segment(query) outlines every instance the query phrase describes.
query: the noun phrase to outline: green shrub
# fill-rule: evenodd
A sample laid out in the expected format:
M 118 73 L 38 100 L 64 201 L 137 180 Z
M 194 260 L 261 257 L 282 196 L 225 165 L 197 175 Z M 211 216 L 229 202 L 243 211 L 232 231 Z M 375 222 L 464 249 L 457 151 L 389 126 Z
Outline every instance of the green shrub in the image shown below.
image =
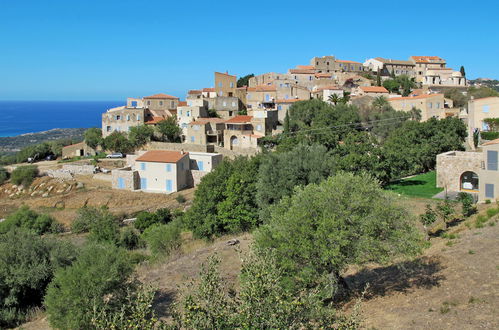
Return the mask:
M 111 310 L 119 310 L 121 306 L 126 300 L 127 288 L 134 289 L 134 284 L 131 280 L 133 267 L 126 250 L 110 245 L 91 244 L 84 249 L 78 258 L 71 266 L 56 272 L 55 277 L 48 289 L 45 299 L 45 304 L 49 322 L 53 328 L 66 329 L 91 329 L 94 310 L 101 310 L 104 306 Z
M 499 132 L 485 131 L 481 132 L 480 131 L 481 138 L 484 140 L 493 140 L 499 138 Z
M 165 224 L 170 222 L 173 218 L 170 210 L 166 208 L 162 208 L 157 210 L 156 212 L 148 212 L 144 211 L 138 214 L 134 223 L 135 228 L 137 228 L 140 232 L 144 232 L 146 229 L 155 224 Z
M 119 225 L 111 215 L 97 218 L 92 222 L 88 238 L 90 241 L 103 243 L 108 242 L 116 245 L 120 242 L 120 238 Z
M 499 208 L 488 208 L 486 212 L 488 217 L 490 218 L 498 214 L 499 214 Z
M 488 200 L 485 200 L 485 204 L 491 204 L 491 200 L 490 199 L 486 199 Z
M 488 219 L 487 217 L 483 215 L 479 215 L 476 220 L 475 224 L 475 228 L 483 228 L 484 224 L 488 221 Z
M 8 179 L 9 175 L 5 168 L 1 167 L 0 168 L 0 185 L 2 184 Z
M 19 185 L 28 186 L 32 183 L 34 179 L 38 174 L 38 169 L 36 166 L 32 165 L 27 165 L 25 166 L 19 166 L 15 168 L 12 172 L 11 176 L 11 180 L 14 184 Z
M 76 258 L 77 250 L 68 242 L 43 238 L 26 231 L 15 228 L 4 234 L 0 234 L 0 328 L 13 327 L 24 321 L 29 310 L 40 306 L 48 284 L 57 270 L 70 265 Z
M 180 245 L 181 241 L 181 229 L 179 221 L 173 221 L 167 224 L 157 224 L 153 225 L 147 229 L 142 235 L 148 247 L 151 251 L 153 255 L 168 255 L 175 249 Z
M 140 234 L 132 227 L 127 226 L 121 231 L 120 236 L 120 241 L 119 245 L 127 249 L 132 250 L 138 248 L 142 246 L 142 242 L 140 236 Z
M 457 199 L 461 202 L 462 206 L 462 214 L 464 217 L 468 217 L 476 213 L 477 212 L 477 208 L 474 204 L 474 200 L 472 195 L 467 193 L 461 192 L 460 192 Z
M 0 223 L 0 233 L 4 233 L 10 230 L 11 228 L 16 227 L 31 231 L 39 235 L 49 232 L 56 232 L 60 231 L 57 222 L 53 218 L 48 215 L 44 214 L 39 214 L 31 209 L 27 206 L 22 206 L 16 211 L 8 216 L 5 221 Z
M 180 194 L 176 196 L 176 201 L 181 204 L 185 203 L 186 202 L 186 198 L 181 194 Z
M 71 226 L 72 233 L 80 233 L 89 232 L 93 223 L 99 218 L 106 217 L 112 217 L 112 215 L 108 212 L 106 208 L 102 208 L 90 207 L 86 206 L 81 208 L 77 210 L 77 215 Z

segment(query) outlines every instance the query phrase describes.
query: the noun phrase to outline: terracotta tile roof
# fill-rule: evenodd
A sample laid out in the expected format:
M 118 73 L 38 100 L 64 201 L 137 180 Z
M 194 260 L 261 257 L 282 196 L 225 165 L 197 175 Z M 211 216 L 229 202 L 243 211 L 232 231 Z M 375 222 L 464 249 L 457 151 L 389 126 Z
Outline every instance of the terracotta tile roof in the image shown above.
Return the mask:
M 411 59 L 418 63 L 429 63 L 437 61 L 438 62 L 444 62 L 446 61 L 437 56 L 411 56 Z
M 306 101 L 303 99 L 279 99 L 275 101 L 277 102 L 275 103 L 293 103 L 301 101 Z
M 187 106 L 187 102 L 185 101 L 179 101 L 178 104 L 179 108 L 181 106 Z
M 235 75 L 231 75 L 227 73 L 215 72 L 215 74 L 219 74 L 233 77 L 237 77 Z
M 291 69 L 288 71 L 292 74 L 314 74 L 315 72 L 315 70 L 311 69 Z
M 328 73 L 316 73 L 315 76 L 317 78 L 328 77 L 332 77 L 332 74 Z
M 496 139 L 492 140 L 482 144 L 482 146 L 492 145 L 497 144 L 499 144 L 499 139 Z
M 424 94 L 415 96 L 402 97 L 388 98 L 388 101 L 401 100 L 408 100 L 423 99 L 432 97 L 439 96 L 443 97 L 443 94 Z
M 298 65 L 297 64 L 296 69 L 309 70 L 313 70 L 314 68 L 314 66 L 310 65 Z
M 259 139 L 260 138 L 264 137 L 264 135 L 256 134 L 246 134 L 249 136 L 253 138 Z
M 189 94 L 191 95 L 196 94 L 201 94 L 202 92 L 202 90 L 189 90 L 188 93 Z
M 165 119 L 164 117 L 151 117 L 153 118 L 146 121 L 145 122 L 146 125 L 154 125 Z
M 333 85 L 328 85 L 330 86 L 325 86 L 317 88 L 315 91 L 312 92 L 318 92 L 326 90 L 342 90 L 339 86 Z
M 177 151 L 155 150 L 151 150 L 153 151 L 148 151 L 136 159 L 136 161 L 143 162 L 150 162 L 171 163 L 176 163 L 184 157 L 189 154 L 186 152 Z
M 271 91 L 276 91 L 276 86 L 270 85 L 261 85 L 253 87 L 248 87 L 247 91 L 250 92 L 254 92 Z
M 248 123 L 252 121 L 253 116 L 243 115 L 238 115 L 226 121 L 226 123 L 230 124 L 231 123 Z
M 336 62 L 340 63 L 344 63 L 357 64 L 362 64 L 362 63 L 354 61 L 346 60 L 338 60 L 337 58 Z
M 363 86 L 359 87 L 361 90 L 367 93 L 388 93 L 388 91 L 385 87 L 381 86 Z
M 151 96 L 144 97 L 144 99 L 180 99 L 177 97 L 173 96 L 162 93 L 158 93 L 160 94 L 151 95 Z
M 215 92 L 215 88 L 203 88 L 202 92 Z

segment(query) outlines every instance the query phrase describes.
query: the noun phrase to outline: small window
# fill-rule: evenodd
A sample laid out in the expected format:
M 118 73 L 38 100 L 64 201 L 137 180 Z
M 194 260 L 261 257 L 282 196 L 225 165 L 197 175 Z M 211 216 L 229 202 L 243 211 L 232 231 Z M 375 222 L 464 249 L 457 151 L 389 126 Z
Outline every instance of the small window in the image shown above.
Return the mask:
M 487 170 L 496 171 L 498 170 L 498 153 L 497 151 L 489 150 L 487 152 Z
M 438 102 L 436 102 L 435 107 L 437 109 L 441 108 L 440 107 L 440 103 Z
M 166 166 L 166 172 L 171 172 L 172 171 L 172 167 L 171 164 L 166 164 L 165 168 Z
M 171 101 L 171 108 L 174 108 L 175 106 L 174 101 Z
M 485 184 L 485 197 L 488 198 L 495 198 L 494 195 L 494 184 Z
M 140 162 L 140 169 L 143 171 L 147 170 L 146 169 L 146 163 L 142 162 L 141 164 Z
M 262 130 L 262 126 L 261 125 L 257 125 L 256 128 L 257 131 L 261 131 Z
M 136 120 L 139 121 L 141 120 L 141 117 L 138 113 L 136 116 Z
M 490 109 L 489 106 L 490 105 L 484 105 L 482 106 L 482 110 L 484 113 L 488 113 Z
M 185 123 L 183 123 L 182 126 L 182 128 L 187 128 L 187 124 Z
M 194 143 L 195 141 L 195 137 L 193 136 L 192 135 L 190 139 L 191 143 Z
M 127 121 L 130 121 L 130 115 L 127 115 L 126 117 Z
M 232 81 L 230 84 L 231 89 L 232 88 L 234 87 L 234 83 Z
M 106 129 L 107 132 L 111 132 L 111 126 L 107 126 Z
M 148 99 L 147 104 L 148 105 L 152 104 L 151 103 Z
M 226 107 L 227 106 L 227 102 L 225 101 L 223 101 L 223 106 Z
M 429 102 L 428 105 L 429 108 L 432 109 L 432 104 L 433 106 L 432 102 Z
M 159 105 L 162 106 L 163 106 L 163 101 L 159 101 Z
M 236 102 L 233 101 L 232 103 L 232 107 L 235 107 L 236 106 Z
M 116 120 L 120 120 L 121 119 L 120 115 L 116 115 Z
M 277 108 L 277 110 L 282 110 L 282 106 L 280 105 L 278 105 Z
M 186 116 L 189 117 L 190 117 L 190 111 L 187 111 Z

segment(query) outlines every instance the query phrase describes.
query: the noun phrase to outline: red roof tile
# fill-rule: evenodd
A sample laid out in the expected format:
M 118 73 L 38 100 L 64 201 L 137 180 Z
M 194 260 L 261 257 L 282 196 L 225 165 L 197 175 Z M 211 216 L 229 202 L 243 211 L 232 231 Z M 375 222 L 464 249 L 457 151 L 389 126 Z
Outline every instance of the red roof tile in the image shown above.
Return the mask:
M 411 56 L 411 57 L 415 62 L 420 63 L 430 63 L 433 61 L 441 62 L 445 62 L 446 61 L 437 56 Z
M 173 96 L 162 93 L 158 93 L 160 94 L 151 95 L 151 96 L 144 97 L 144 99 L 180 99 L 177 97 Z
M 179 108 L 181 106 L 187 106 L 187 102 L 185 101 L 179 101 L 178 104 Z
M 253 116 L 243 115 L 238 115 L 226 121 L 226 123 L 248 123 L 252 121 Z
M 136 159 L 136 161 L 143 162 L 150 162 L 171 163 L 176 163 L 184 157 L 188 155 L 188 152 L 175 151 L 157 150 L 153 150 L 145 153 Z
M 188 94 L 192 95 L 195 94 L 200 94 L 203 92 L 200 90 L 190 90 L 189 89 Z
M 443 94 L 424 94 L 415 96 L 402 97 L 388 98 L 388 101 L 401 100 L 408 100 L 423 99 L 436 96 L 442 96 L 443 98 Z
M 215 88 L 203 88 L 202 92 L 215 92 Z
M 146 121 L 145 122 L 146 125 L 154 125 L 165 119 L 164 117 L 151 117 L 153 118 Z
M 361 86 L 360 89 L 365 92 L 368 93 L 388 93 L 388 91 L 385 87 L 381 86 Z

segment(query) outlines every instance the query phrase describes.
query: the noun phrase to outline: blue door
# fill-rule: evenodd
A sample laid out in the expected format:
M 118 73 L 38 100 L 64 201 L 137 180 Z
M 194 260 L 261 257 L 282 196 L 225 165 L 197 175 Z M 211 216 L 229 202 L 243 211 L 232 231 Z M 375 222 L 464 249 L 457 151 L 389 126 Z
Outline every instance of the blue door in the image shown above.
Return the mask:
M 124 189 L 125 187 L 124 178 L 119 177 L 118 180 L 118 188 L 120 189 Z
M 172 192 L 173 190 L 173 184 L 172 180 L 166 180 L 166 191 L 168 192 Z
M 198 170 L 203 171 L 204 171 L 204 165 L 203 161 L 197 161 L 198 169 Z
M 142 190 L 146 190 L 147 188 L 147 179 L 145 178 L 141 178 L 140 181 L 140 187 Z

